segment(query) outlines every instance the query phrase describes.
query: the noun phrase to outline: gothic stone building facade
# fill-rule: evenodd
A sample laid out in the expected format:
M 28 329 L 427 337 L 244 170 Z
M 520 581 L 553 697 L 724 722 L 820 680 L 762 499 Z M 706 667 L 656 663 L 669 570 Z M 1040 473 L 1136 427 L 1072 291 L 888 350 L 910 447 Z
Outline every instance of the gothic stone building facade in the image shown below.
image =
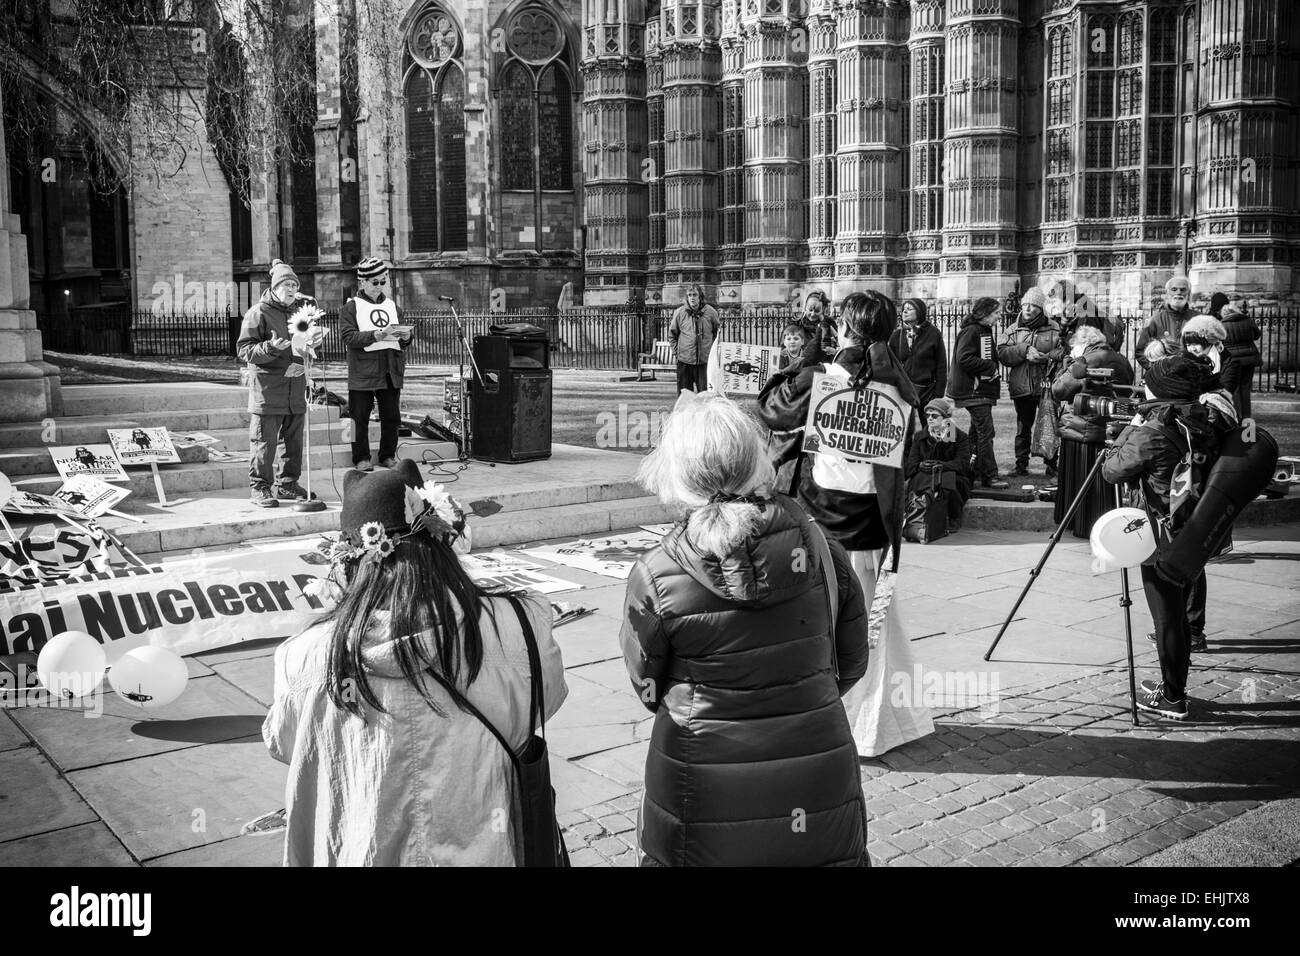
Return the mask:
M 1293 0 L 499 0 L 301 0 L 302 42 L 313 44 L 316 73 L 316 114 L 291 117 L 311 159 L 253 184 L 251 205 L 232 202 L 214 158 L 200 147 L 164 190 L 141 182 L 114 221 L 129 247 L 128 294 L 147 310 L 165 290 L 180 307 L 185 286 L 247 278 L 263 282 L 272 257 L 288 258 L 322 301 L 337 302 L 353 284 L 351 264 L 371 252 L 394 261 L 397 292 L 406 304 L 432 307 L 446 293 L 472 308 L 554 306 L 570 282 L 575 305 L 676 304 L 694 282 L 721 305 L 784 305 L 819 287 L 836 299 L 857 288 L 950 301 L 1063 282 L 1114 310 L 1146 307 L 1169 273 L 1188 271 L 1198 300 L 1221 288 L 1254 301 L 1296 303 L 1300 261 L 1300 17 Z M 76 202 L 63 202 L 63 234 L 79 215 Z

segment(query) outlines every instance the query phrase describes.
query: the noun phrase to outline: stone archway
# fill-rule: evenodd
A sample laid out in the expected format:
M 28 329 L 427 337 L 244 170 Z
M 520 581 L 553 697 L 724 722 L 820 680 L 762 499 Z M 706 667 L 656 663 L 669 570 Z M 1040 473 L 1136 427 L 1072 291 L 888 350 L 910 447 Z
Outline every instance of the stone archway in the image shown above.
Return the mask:
M 11 211 L 9 164 L 3 129 L 4 101 L 0 93 L 0 422 L 35 421 L 62 414 L 62 402 L 58 369 L 43 360 L 42 336 L 37 326 L 35 312 L 31 310 L 26 238 L 22 235 L 19 217 Z

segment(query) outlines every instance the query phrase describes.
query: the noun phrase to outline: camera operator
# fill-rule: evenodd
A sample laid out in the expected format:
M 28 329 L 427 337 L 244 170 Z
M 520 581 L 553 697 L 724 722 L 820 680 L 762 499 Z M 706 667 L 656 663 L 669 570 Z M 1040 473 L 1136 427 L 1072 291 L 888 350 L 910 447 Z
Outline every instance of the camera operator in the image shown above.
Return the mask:
M 1102 476 L 1112 484 L 1129 483 L 1129 503 L 1143 509 L 1151 521 L 1159 549 L 1173 539 L 1191 514 L 1205 478 L 1216 459 L 1222 432 L 1235 424 L 1235 417 L 1223 414 L 1221 395 L 1210 395 L 1220 384 L 1208 364 L 1196 356 L 1183 352 L 1150 363 L 1144 377 L 1148 401 L 1103 457 Z M 1186 687 L 1192 648 L 1192 627 L 1188 613 L 1195 589 L 1204 589 L 1204 574 L 1189 586 L 1176 585 L 1160 577 L 1154 568 L 1154 554 L 1141 568 L 1144 590 L 1154 625 L 1161 672 L 1160 683 L 1143 681 L 1137 707 L 1175 719 L 1185 719 L 1188 713 Z
M 1095 397 L 1116 397 L 1116 386 L 1127 386 L 1133 384 L 1134 372 L 1128 360 L 1111 346 L 1102 331 L 1092 326 L 1081 326 L 1074 332 L 1068 364 L 1052 383 L 1053 398 L 1066 406 L 1061 416 L 1058 432 L 1062 440 L 1058 455 L 1059 480 L 1055 501 L 1054 521 L 1060 523 L 1099 455 L 1105 448 L 1107 417 L 1096 414 L 1085 416 L 1076 414 L 1069 405 L 1082 392 Z M 1095 482 L 1076 513 L 1070 530 L 1075 537 L 1088 538 L 1095 520 L 1112 507 L 1111 494 L 1103 485 Z

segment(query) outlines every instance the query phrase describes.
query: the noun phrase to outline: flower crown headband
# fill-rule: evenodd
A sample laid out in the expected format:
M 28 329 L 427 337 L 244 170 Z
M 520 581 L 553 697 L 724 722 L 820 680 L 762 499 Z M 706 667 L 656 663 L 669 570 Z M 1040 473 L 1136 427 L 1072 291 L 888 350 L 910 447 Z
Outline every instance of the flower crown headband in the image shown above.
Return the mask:
M 468 528 L 465 509 L 450 496 L 441 484 L 407 487 L 404 494 L 405 519 L 411 530 L 404 533 L 390 534 L 378 520 L 364 523 L 357 529 L 355 542 L 345 535 L 321 548 L 333 565 L 365 560 L 379 563 L 391 556 L 401 541 L 422 533 L 443 541 L 459 551 L 468 549 Z

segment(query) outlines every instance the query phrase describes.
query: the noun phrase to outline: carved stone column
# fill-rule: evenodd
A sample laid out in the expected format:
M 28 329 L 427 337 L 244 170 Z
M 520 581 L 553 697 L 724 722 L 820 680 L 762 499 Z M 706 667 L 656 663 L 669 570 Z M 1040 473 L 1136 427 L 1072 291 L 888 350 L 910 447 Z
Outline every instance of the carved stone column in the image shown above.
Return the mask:
M 836 20 L 833 0 L 812 0 L 806 25 L 808 32 L 809 136 L 808 187 L 809 205 L 806 280 L 807 289 L 817 288 L 829 295 L 833 292 L 838 190 L 837 165 L 837 125 L 838 121 Z
M 907 179 L 910 196 L 907 221 L 903 224 L 909 241 L 901 297 L 919 297 L 929 300 L 936 295 L 942 244 L 943 207 L 943 172 L 946 92 L 943 0 L 915 0 L 912 9 L 909 39 L 910 99 L 909 174 Z
M 839 0 L 837 11 L 839 69 L 837 79 L 839 115 L 837 152 L 839 197 L 834 299 L 849 293 L 871 287 L 894 297 L 902 250 L 901 164 L 904 160 L 902 64 L 907 38 L 908 7 L 895 0 Z
M 585 0 L 583 30 L 584 203 L 586 227 L 584 302 L 589 305 L 621 305 L 640 302 L 644 294 L 648 236 L 648 189 L 643 177 L 647 152 L 644 40 L 645 0 Z
M 943 262 L 938 298 L 961 301 L 985 295 L 1002 297 L 1017 281 L 1016 202 L 1019 113 L 1019 0 L 954 0 L 947 5 L 946 50 L 947 91 L 946 116 L 947 125 Z
M 3 102 L 0 98 L 0 422 L 36 421 L 63 414 L 59 370 L 43 360 L 42 336 L 37 327 L 35 312 L 29 308 L 30 296 L 26 239 L 22 233 L 19 215 L 10 212 L 10 174 L 3 130 Z

